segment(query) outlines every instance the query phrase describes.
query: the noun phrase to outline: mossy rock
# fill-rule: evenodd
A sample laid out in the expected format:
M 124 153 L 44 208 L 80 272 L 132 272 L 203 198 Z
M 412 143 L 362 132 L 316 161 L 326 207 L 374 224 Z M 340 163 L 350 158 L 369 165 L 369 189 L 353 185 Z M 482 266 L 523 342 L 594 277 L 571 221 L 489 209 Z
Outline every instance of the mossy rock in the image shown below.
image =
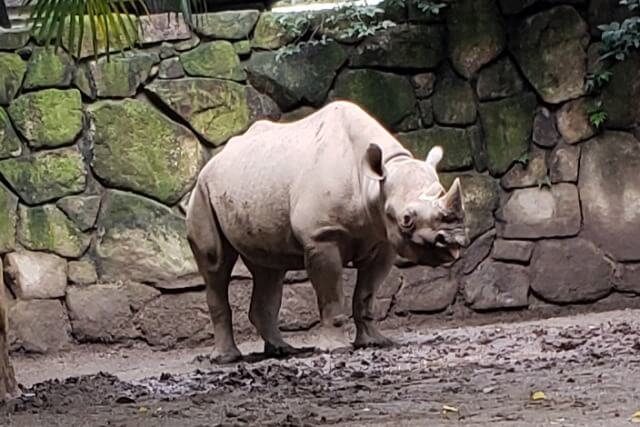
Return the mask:
M 246 79 L 246 75 L 240 63 L 240 60 L 231 43 L 227 41 L 214 41 L 201 44 L 194 49 L 180 55 L 180 60 L 185 71 L 188 75 L 196 77 L 210 77 L 241 81 Z
M 236 53 L 241 56 L 245 55 L 249 55 L 251 52 L 251 44 L 250 40 L 241 40 L 233 43 L 233 47 Z
M 325 45 L 305 46 L 298 52 L 279 58 L 277 52 L 257 52 L 252 55 L 246 66 L 251 84 L 257 89 L 273 98 L 283 110 L 287 110 L 304 101 L 316 107 L 323 103 L 335 77 L 336 71 L 347 61 L 347 55 L 344 49 L 336 43 L 329 43 Z
M 413 87 L 407 78 L 399 75 L 372 70 L 350 70 L 342 73 L 338 76 L 332 98 L 349 100 L 357 104 L 383 123 L 388 128 L 400 122 L 415 110 L 416 100 Z
M 72 194 L 81 193 L 86 187 L 86 172 L 81 153 L 74 148 L 64 148 L 57 150 L 41 152 L 18 158 L 8 159 L 0 161 L 0 173 L 9 184 L 18 194 L 22 200 L 31 205 L 39 204 Z
M 15 131 L 7 113 L 1 106 L 0 109 L 0 160 L 10 157 L 15 157 L 20 155 L 22 151 L 22 145 L 20 140 Z
M 435 92 L 432 99 L 433 105 L 433 111 L 436 122 L 447 125 L 468 125 L 475 122 L 477 115 L 477 110 L 473 90 L 468 82 L 456 76 L 452 72 L 438 79 L 435 86 Z
M 492 64 L 482 69 L 479 74 L 476 86 L 478 98 L 482 101 L 498 99 L 518 94 L 524 90 L 524 83 L 515 66 L 507 56 L 498 60 Z
M 107 32 L 101 31 L 95 31 L 97 54 L 100 55 L 106 53 L 108 45 L 109 53 L 131 48 L 139 39 L 139 25 L 137 17 L 130 15 L 121 14 L 115 18 L 120 20 L 124 23 L 129 40 L 124 32 L 117 35 L 112 32 L 110 34 L 110 43 L 108 44 L 105 36 Z M 80 41 L 77 24 L 74 39 L 69 42 L 69 19 L 66 20 L 65 27 L 63 32 L 62 45 L 72 56 L 81 59 L 94 56 L 93 45 L 94 32 L 92 31 L 88 16 L 84 16 L 84 26 L 85 30 Z
M 97 93 L 96 86 L 91 73 L 91 70 L 88 63 L 86 62 L 81 64 L 77 67 L 76 72 L 74 76 L 73 81 L 74 86 L 80 90 L 87 98 L 93 100 L 97 97 Z
M 14 250 L 16 241 L 15 237 L 16 235 L 17 213 L 18 199 L 10 190 L 0 183 L 0 254 L 10 252 Z
M 444 156 L 438 166 L 438 171 L 450 171 L 459 170 L 471 167 L 473 163 L 472 148 L 472 144 L 471 139 L 480 136 L 472 129 L 450 128 L 437 126 L 429 129 L 422 129 L 411 132 L 398 134 L 398 139 L 406 148 L 410 150 L 415 157 L 422 160 L 426 159 L 429 152 L 434 146 L 438 145 L 442 147 L 444 152 Z
M 501 14 L 495 0 L 457 0 L 452 2 L 447 14 L 447 24 L 449 31 L 449 55 L 454 69 L 466 78 L 470 78 L 484 65 L 496 58 L 505 49 L 506 39 Z
M 148 79 L 153 65 L 159 62 L 159 56 L 155 54 L 144 53 L 132 55 L 111 57 L 108 61 L 106 58 L 102 58 L 97 61 L 92 61 L 89 66 L 98 97 L 121 98 L 134 96 L 136 94 L 138 87 Z
M 525 76 L 545 102 L 555 104 L 578 97 L 584 94 L 584 81 L 586 76 L 587 60 L 586 48 L 589 37 L 586 24 L 578 12 L 572 6 L 562 5 L 536 14 L 529 17 L 517 25 L 518 29 L 509 40 L 509 47 Z
M 26 64 L 19 55 L 12 53 L 0 52 L 0 105 L 6 105 L 10 103 L 17 93 L 21 86 L 26 69 Z
M 82 102 L 80 92 L 75 89 L 64 90 L 58 89 L 46 89 L 41 91 L 27 93 L 14 100 L 9 107 L 8 112 L 17 129 L 28 141 L 31 146 L 36 148 L 45 147 L 57 147 L 72 144 L 83 128 L 83 119 Z
M 605 86 L 602 92 L 602 110 L 607 113 L 607 118 L 604 126 L 616 129 L 628 129 L 640 123 L 640 54 L 633 53 L 623 61 L 619 61 L 614 64 L 611 69 L 612 74 L 611 79 Z
M 185 73 L 179 58 L 173 57 L 162 60 L 159 67 L 158 77 L 162 79 L 173 79 L 180 78 L 184 77 Z
M 91 236 L 80 231 L 63 212 L 54 205 L 47 205 L 31 207 L 20 205 L 18 209 L 18 242 L 26 248 L 35 251 L 48 251 L 67 258 L 79 258 L 86 252 L 91 242 Z
M 145 87 L 157 96 L 176 113 L 188 121 L 195 130 L 214 145 L 221 145 L 231 137 L 245 131 L 250 123 L 250 110 L 246 100 L 245 86 L 226 80 L 198 78 L 186 78 L 175 80 L 157 80 Z
M 177 215 L 167 207 L 155 201 L 136 195 L 116 190 L 108 190 L 105 194 L 96 226 L 100 232 L 96 247 L 96 262 L 99 275 L 103 281 L 125 280 L 149 283 L 171 282 L 185 276 L 197 274 L 197 269 L 186 238 L 186 225 L 183 218 Z
M 21 29 L 15 30 L 7 30 L 3 29 L 3 31 L 0 31 L 0 50 L 16 50 L 21 48 L 25 46 L 28 42 L 31 34 L 30 30 Z
M 101 201 L 101 197 L 97 195 L 85 196 L 87 195 L 73 195 L 58 200 L 56 204 L 74 223 L 81 231 L 86 231 L 94 226 L 95 224 Z
M 528 150 L 532 134 L 533 122 L 537 103 L 535 95 L 528 93 L 520 96 L 507 98 L 502 100 L 484 103 L 480 103 L 480 114 L 487 147 L 488 161 L 488 169 L 492 175 L 499 176 L 505 173 L 515 161 L 521 158 Z
M 90 245 L 91 239 L 90 235 L 82 233 L 67 217 L 63 212 L 54 205 L 46 205 L 34 207 L 19 205 L 19 222 L 17 236 L 19 243 L 30 250 L 52 252 L 61 256 L 71 258 L 78 258 L 83 255 Z
M 252 42 L 252 47 L 260 49 L 277 49 L 292 41 L 294 37 L 290 34 L 286 32 L 282 25 L 277 22 L 277 15 L 269 12 L 265 12 L 261 14 L 255 27 Z
M 203 160 L 202 151 L 198 140 L 187 128 L 170 120 L 145 101 L 127 99 L 122 101 L 102 101 L 91 106 L 90 113 L 95 129 L 94 143 L 93 170 L 107 185 L 130 190 L 149 196 L 168 204 L 172 204 L 180 200 L 194 182 Z
M 203 36 L 215 39 L 237 40 L 247 38 L 257 23 L 260 13 L 258 10 L 232 10 L 223 12 L 200 14 L 196 15 L 194 20 L 196 32 Z
M 440 26 L 422 26 L 403 24 L 384 31 L 375 36 L 365 39 L 356 49 L 350 59 L 350 64 L 355 67 L 373 67 L 411 69 L 432 69 L 437 67 L 445 57 L 445 49 L 444 32 Z
M 57 53 L 53 47 L 46 48 L 37 46 L 34 50 L 28 62 L 26 75 L 23 85 L 24 89 L 31 89 L 55 87 L 61 88 L 70 86 L 74 72 L 74 63 L 72 59 L 62 48 Z

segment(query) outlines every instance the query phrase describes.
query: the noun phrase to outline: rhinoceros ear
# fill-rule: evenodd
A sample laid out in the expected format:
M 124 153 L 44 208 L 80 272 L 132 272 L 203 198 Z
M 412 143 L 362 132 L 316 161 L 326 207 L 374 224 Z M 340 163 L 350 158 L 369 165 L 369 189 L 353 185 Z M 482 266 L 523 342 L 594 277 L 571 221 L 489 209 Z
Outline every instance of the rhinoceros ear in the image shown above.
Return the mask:
M 448 192 L 439 199 L 439 203 L 441 208 L 447 212 L 451 212 L 462 213 L 464 210 L 462 194 L 460 179 L 456 178 Z
M 372 143 L 369 146 L 366 151 L 364 159 L 364 166 L 365 174 L 369 177 L 376 180 L 380 181 L 384 179 L 386 175 L 386 172 L 383 163 L 383 156 L 381 148 L 377 145 Z
M 441 146 L 434 146 L 429 152 L 425 161 L 426 161 L 427 164 L 435 169 L 441 160 L 443 156 L 443 150 Z

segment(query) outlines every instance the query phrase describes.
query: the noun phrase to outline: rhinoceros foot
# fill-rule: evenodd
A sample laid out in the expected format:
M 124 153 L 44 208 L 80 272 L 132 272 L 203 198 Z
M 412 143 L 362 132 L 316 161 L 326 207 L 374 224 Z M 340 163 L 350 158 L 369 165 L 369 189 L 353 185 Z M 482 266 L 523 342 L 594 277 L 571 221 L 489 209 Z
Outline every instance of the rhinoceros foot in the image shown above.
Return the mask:
M 229 364 L 235 363 L 241 361 L 243 357 L 241 353 L 236 348 L 236 350 L 224 352 L 221 352 L 211 356 L 210 359 L 211 363 L 220 365 Z
M 264 350 L 264 354 L 266 357 L 279 358 L 285 358 L 306 353 L 313 353 L 316 349 L 313 347 L 294 347 L 288 344 L 280 345 L 276 345 L 266 342 L 265 341 Z
M 371 327 L 366 330 L 357 332 L 356 337 L 353 344 L 354 348 L 360 348 L 375 347 L 382 348 L 395 346 L 396 344 L 393 340 L 383 335 L 378 331 Z

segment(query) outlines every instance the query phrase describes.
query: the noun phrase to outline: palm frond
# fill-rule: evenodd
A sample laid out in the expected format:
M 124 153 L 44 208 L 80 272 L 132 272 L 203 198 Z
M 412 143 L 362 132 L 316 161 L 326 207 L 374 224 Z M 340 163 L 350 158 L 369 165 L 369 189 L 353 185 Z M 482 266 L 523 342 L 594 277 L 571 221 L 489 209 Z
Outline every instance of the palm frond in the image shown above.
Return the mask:
M 35 39 L 47 46 L 54 44 L 56 49 L 63 45 L 77 58 L 81 57 L 88 48 L 94 57 L 104 52 L 108 55 L 113 50 L 123 51 L 134 46 L 138 38 L 138 27 L 136 16 L 149 14 L 150 9 L 156 12 L 160 11 L 168 13 L 182 14 L 186 23 L 193 28 L 196 14 L 206 11 L 206 0 L 24 0 L 24 6 L 33 6 L 29 19 Z

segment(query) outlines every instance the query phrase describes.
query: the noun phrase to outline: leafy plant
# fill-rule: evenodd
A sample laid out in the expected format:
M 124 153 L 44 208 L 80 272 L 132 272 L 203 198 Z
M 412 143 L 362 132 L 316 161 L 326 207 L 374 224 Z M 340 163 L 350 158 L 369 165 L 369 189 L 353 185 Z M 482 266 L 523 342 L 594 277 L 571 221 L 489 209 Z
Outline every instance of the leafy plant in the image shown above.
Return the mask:
M 432 1 L 428 0 L 387 0 L 387 5 L 392 6 L 399 6 L 403 7 L 410 3 L 414 5 L 418 10 L 425 14 L 438 15 L 442 9 L 448 5 L 445 3 L 436 3 Z
M 601 38 L 603 43 L 601 60 L 612 57 L 619 61 L 624 60 L 629 54 L 631 50 L 640 48 L 640 17 L 635 16 L 625 19 L 622 23 L 616 22 L 597 26 L 603 32 Z
M 612 75 L 613 75 L 611 71 L 605 70 L 601 70 L 593 73 L 588 73 L 586 77 L 585 88 L 586 92 L 589 94 L 596 92 L 600 90 L 609 82 Z
M 601 101 L 597 101 L 591 105 L 587 108 L 587 112 L 590 123 L 594 126 L 599 129 L 604 123 L 606 121 L 607 115 L 606 111 L 603 110 Z
M 32 34 L 47 47 L 53 44 L 57 50 L 62 44 L 75 48 L 79 54 L 85 33 L 90 34 L 93 53 L 95 57 L 99 52 L 98 40 L 103 40 L 106 48 L 107 58 L 112 45 L 120 51 L 132 47 L 136 40 L 134 31 L 135 27 L 134 15 L 149 15 L 149 8 L 164 10 L 168 13 L 181 13 L 187 25 L 194 27 L 194 11 L 207 8 L 205 0 L 24 0 L 23 6 L 33 6 L 32 11 L 29 17 L 29 22 L 32 26 Z

